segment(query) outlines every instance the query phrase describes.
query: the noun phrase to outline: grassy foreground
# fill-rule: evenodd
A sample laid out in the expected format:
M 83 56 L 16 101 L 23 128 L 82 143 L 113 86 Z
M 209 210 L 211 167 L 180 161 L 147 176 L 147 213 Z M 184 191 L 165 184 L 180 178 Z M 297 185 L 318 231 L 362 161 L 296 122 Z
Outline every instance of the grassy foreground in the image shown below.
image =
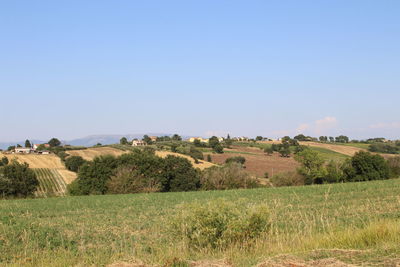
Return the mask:
M 334 258 L 346 263 L 373 265 L 386 265 L 396 260 L 396 255 L 400 255 L 400 179 L 381 181 L 316 186 L 201 192 L 95 196 L 20 200 L 0 200 L 0 265 L 19 266 L 23 264 L 30 266 L 72 266 L 105 265 L 117 262 L 141 262 L 148 264 L 171 266 L 186 266 L 188 262 L 221 260 L 234 266 L 248 266 L 294 258 L 300 262 L 328 258 Z M 238 203 L 248 202 L 268 204 L 270 210 L 271 224 L 270 230 L 261 238 L 252 243 L 235 245 L 223 251 L 206 249 L 194 250 L 187 248 L 181 237 L 172 235 L 170 227 L 172 219 L 183 203 L 202 202 L 221 199 Z

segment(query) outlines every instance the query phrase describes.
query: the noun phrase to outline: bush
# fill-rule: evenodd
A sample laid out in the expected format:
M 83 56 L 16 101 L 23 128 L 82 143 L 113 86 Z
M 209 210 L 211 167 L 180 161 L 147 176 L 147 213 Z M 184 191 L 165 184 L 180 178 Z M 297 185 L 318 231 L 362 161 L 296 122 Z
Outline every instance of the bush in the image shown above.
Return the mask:
M 217 166 L 206 169 L 202 172 L 200 180 L 201 184 L 201 188 L 204 190 L 222 190 L 244 188 L 254 188 L 259 186 L 258 180 L 252 176 L 244 170 L 241 164 L 237 163 L 232 163 L 221 167 Z
M 387 160 L 389 166 L 390 172 L 390 176 L 396 178 L 400 177 L 400 157 L 392 157 Z
M 274 175 L 270 180 L 270 181 L 273 185 L 277 187 L 286 186 L 300 186 L 305 184 L 305 180 L 304 176 L 301 175 L 296 172 L 282 172 L 284 173 L 279 173 Z
M 107 183 L 113 173 L 113 170 L 117 167 L 117 163 L 118 163 L 116 158 L 108 155 L 109 156 L 102 156 L 94 158 L 94 160 L 86 163 L 81 166 L 78 173 L 78 178 L 72 183 L 68 187 L 68 191 L 73 195 L 103 194 L 107 193 Z
M 318 152 L 308 149 L 306 149 L 296 154 L 295 155 L 295 160 L 299 162 L 302 165 L 298 169 L 298 173 L 305 177 L 305 184 L 307 185 L 316 183 L 318 184 L 322 183 L 324 178 L 327 174 L 324 165 L 325 161 L 321 157 Z
M 210 154 L 207 155 L 207 160 L 208 162 L 212 162 L 212 158 Z
M 389 179 L 390 175 L 389 165 L 382 156 L 378 155 L 374 155 L 368 152 L 361 151 L 356 153 L 351 159 L 350 163 L 352 170 L 351 169 L 347 171 L 348 176 L 347 177 L 347 181 L 361 181 L 376 180 Z
M 235 157 L 231 157 L 226 159 L 225 163 L 227 164 L 232 163 L 238 163 L 244 165 L 246 161 L 247 160 L 243 157 L 241 156 L 237 156 Z
M 65 165 L 67 169 L 74 172 L 78 172 L 80 167 L 87 161 L 82 158 L 83 157 L 77 156 L 70 156 L 72 157 L 68 157 L 65 161 Z
M 190 248 L 199 249 L 205 248 L 214 249 L 223 249 L 235 244 L 249 242 L 259 237 L 269 229 L 269 212 L 266 205 L 257 205 L 247 206 L 242 203 L 233 203 L 220 199 L 204 203 L 195 203 L 178 207 L 181 212 L 172 222 L 172 230 L 174 234 L 183 238 L 187 243 Z
M 334 183 L 345 182 L 346 177 L 345 175 L 344 168 L 346 165 L 346 163 L 342 163 L 334 161 L 331 161 L 327 164 L 326 169 L 327 173 L 323 180 L 324 183 Z
M 400 147 L 395 145 L 395 144 L 377 143 L 373 144 L 371 144 L 369 148 L 369 151 L 374 152 L 384 153 L 393 154 L 398 154 L 400 151 Z
M 5 156 L 4 155 L 0 161 L 0 166 L 3 166 L 8 165 L 9 161 L 7 157 Z
M 161 183 L 163 192 L 167 192 L 171 191 L 175 192 L 182 191 L 192 191 L 197 190 L 200 186 L 200 179 L 198 171 L 195 169 L 193 167 L 189 160 L 185 158 L 168 155 L 163 161 L 164 166 L 161 173 L 162 178 Z
M 4 196 L 25 197 L 33 195 L 37 188 L 39 182 L 35 173 L 30 169 L 28 164 L 26 163 L 21 164 L 14 160 L 9 164 L 3 167 L 0 171 L 0 196 Z
M 221 144 L 217 144 L 214 148 L 213 146 L 213 150 L 215 153 L 222 154 L 223 152 L 223 146 Z
M 108 193 L 116 194 L 139 193 L 143 193 L 156 192 L 160 191 L 161 186 L 158 177 L 147 177 L 141 173 L 134 167 L 120 166 L 116 170 L 114 175 L 110 179 L 107 183 Z
M 264 149 L 264 152 L 268 155 L 272 155 L 274 151 L 274 148 L 271 146 L 267 147 Z
M 168 156 L 164 159 L 153 154 L 143 151 L 138 151 L 128 154 L 124 154 L 117 158 L 110 156 L 97 157 L 92 161 L 87 162 L 80 167 L 78 174 L 78 178 L 71 184 L 67 187 L 71 195 L 101 194 L 112 193 L 128 193 L 162 191 L 164 192 L 175 191 L 188 191 L 197 190 L 200 186 L 199 170 L 194 169 L 190 161 L 185 158 L 172 156 Z

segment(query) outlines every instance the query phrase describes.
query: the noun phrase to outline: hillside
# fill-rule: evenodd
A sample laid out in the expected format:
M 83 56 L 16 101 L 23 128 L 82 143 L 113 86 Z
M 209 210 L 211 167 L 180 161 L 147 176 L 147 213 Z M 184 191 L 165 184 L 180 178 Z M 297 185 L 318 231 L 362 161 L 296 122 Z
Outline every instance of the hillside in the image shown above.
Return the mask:
M 125 153 L 129 153 L 129 151 L 124 151 L 116 148 L 110 147 L 100 147 L 96 148 L 90 148 L 82 150 L 71 150 L 66 152 L 72 156 L 80 156 L 86 160 L 92 160 L 97 156 L 106 155 L 119 156 Z M 156 151 L 156 155 L 162 157 L 166 157 L 167 155 L 171 155 L 185 158 L 189 160 L 192 164 L 194 167 L 202 169 L 214 166 L 214 164 L 205 161 L 199 160 L 199 163 L 195 163 L 195 162 L 191 157 L 177 153 L 166 151 Z
M 367 151 L 369 150 L 360 147 L 348 146 L 349 145 L 331 144 L 326 143 L 310 142 L 300 142 L 301 145 L 309 146 L 314 147 L 322 148 L 326 149 L 339 153 L 349 156 L 353 156 L 356 153 L 360 151 Z
M 350 266 L 349 264 L 368 266 L 395 266 L 400 263 L 400 225 L 398 219 L 400 215 L 400 179 L 393 180 L 313 186 L 221 191 L 124 195 L 91 196 L 22 200 L 0 200 L 0 263 L 18 266 L 100 266 L 114 263 L 114 266 L 212 266 L 276 266 Z M 255 243 L 239 244 L 226 250 L 200 249 L 189 250 L 182 241 L 181 237 L 171 232 L 175 215 L 183 210 L 182 204 L 194 203 L 219 202 L 221 198 L 240 207 L 246 204 L 264 203 L 269 207 L 270 217 L 270 230 Z
M 77 178 L 75 173 L 67 170 L 59 157 L 53 154 L 48 155 L 26 154 L 28 155 L 21 154 L 15 155 L 17 154 L 0 154 L 0 157 L 6 156 L 10 161 L 15 159 L 20 162 L 24 162 L 28 163 L 30 168 L 37 169 L 46 169 L 55 170 L 61 175 L 67 185 Z

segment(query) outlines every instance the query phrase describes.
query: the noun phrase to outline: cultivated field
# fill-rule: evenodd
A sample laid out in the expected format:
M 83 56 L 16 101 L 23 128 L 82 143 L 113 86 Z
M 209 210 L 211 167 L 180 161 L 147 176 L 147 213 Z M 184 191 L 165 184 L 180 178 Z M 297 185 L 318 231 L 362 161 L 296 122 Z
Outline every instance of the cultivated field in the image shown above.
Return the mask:
M 263 151 L 258 148 L 252 147 L 246 147 L 232 146 L 232 149 L 225 149 L 223 154 L 211 154 L 212 161 L 219 164 L 223 164 L 227 158 L 239 156 L 246 158 L 245 166 L 247 171 L 262 178 L 267 171 L 270 177 L 271 176 L 278 173 L 290 171 L 295 171 L 299 164 L 295 161 L 293 157 L 287 158 L 280 157 L 279 153 L 275 153 L 272 155 L 266 155 Z
M 352 156 L 356 153 L 360 151 L 367 151 L 367 149 L 347 145 L 333 144 L 324 143 L 310 142 L 300 142 L 301 146 L 302 145 L 321 148 L 328 149 L 335 152 L 343 154 L 348 156 Z
M 60 158 L 54 154 L 47 155 L 27 154 L 28 155 L 20 154 L 17 155 L 13 154 L 0 154 L 0 157 L 6 156 L 10 161 L 15 159 L 19 162 L 23 163 L 24 162 L 28 163 L 30 168 L 35 169 L 48 169 L 61 176 L 66 184 L 70 183 L 76 179 L 76 173 L 70 171 L 66 169 Z
M 37 168 L 33 169 L 36 174 L 40 184 L 38 189 L 35 195 L 39 197 L 61 196 L 65 196 L 67 190 L 65 181 L 59 171 L 56 169 Z
M 391 180 L 314 186 L 290 187 L 242 190 L 197 192 L 94 196 L 22 200 L 0 200 L 0 265 L 21 266 L 101 266 L 111 264 L 115 266 L 257 266 L 332 266 L 394 266 L 400 263 L 400 179 Z M 253 243 L 238 244 L 223 250 L 209 248 L 203 249 L 189 249 L 181 236 L 174 233 L 172 225 L 175 215 L 182 211 L 181 204 L 213 202 L 218 203 L 222 199 L 241 207 L 245 204 L 265 204 L 269 207 L 270 217 L 270 226 L 268 232 Z M 123 265 L 122 263 L 135 263 L 143 265 Z

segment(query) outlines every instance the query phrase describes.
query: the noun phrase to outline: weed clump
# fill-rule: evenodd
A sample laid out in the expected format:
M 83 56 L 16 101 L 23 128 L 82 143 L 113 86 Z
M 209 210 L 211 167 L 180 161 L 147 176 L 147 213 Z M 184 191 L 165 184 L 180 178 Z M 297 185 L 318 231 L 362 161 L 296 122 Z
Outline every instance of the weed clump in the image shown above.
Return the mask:
M 267 206 L 263 204 L 255 205 L 248 205 L 238 202 L 234 203 L 228 202 L 222 199 L 218 199 L 205 203 L 196 203 L 180 206 L 181 211 L 174 219 L 172 225 L 174 233 L 183 238 L 189 248 L 198 249 L 224 249 L 231 245 L 247 243 L 255 239 L 268 230 L 269 226 L 269 212 Z

